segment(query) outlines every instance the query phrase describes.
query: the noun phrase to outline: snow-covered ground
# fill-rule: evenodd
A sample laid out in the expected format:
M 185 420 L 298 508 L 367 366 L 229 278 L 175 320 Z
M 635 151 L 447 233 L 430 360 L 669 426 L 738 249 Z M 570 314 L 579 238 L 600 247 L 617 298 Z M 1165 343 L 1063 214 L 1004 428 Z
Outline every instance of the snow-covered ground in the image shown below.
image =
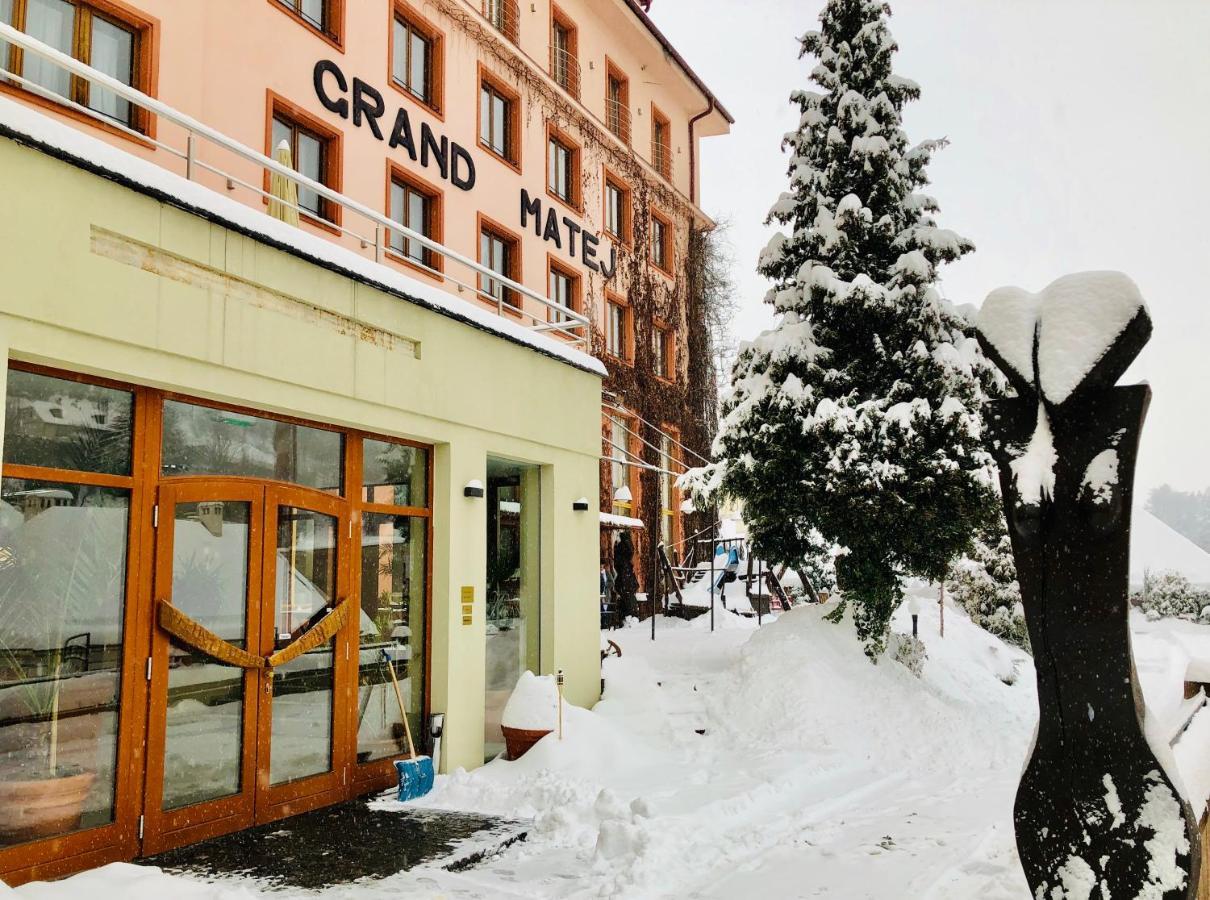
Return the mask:
M 974 627 L 957 609 L 946 608 L 946 638 L 939 637 L 937 606 L 929 603 L 920 618 L 929 658 L 919 679 L 889 658 L 876 667 L 866 661 L 848 623 L 836 626 L 822 620 L 826 607 L 800 607 L 758 630 L 752 621 L 722 614 L 712 635 L 707 616 L 690 623 L 660 619 L 654 644 L 646 625 L 611 634 L 625 654 L 606 663 L 606 698 L 592 711 L 568 709 L 563 742 L 549 736 L 518 763 L 497 761 L 475 772 L 442 777 L 423 806 L 481 811 L 532 820 L 528 840 L 465 873 L 425 867 L 372 884 L 333 888 L 321 896 L 335 898 L 420 897 L 734 897 L 957 900 L 1023 900 L 1029 896 L 1014 853 L 1010 806 L 1036 718 L 1032 664 L 1027 656 Z M 35 884 L 17 890 L 19 900 L 142 900 L 167 896 L 201 900 L 263 897 L 257 885 L 236 879 L 208 885 L 138 867 L 112 866 L 53 885 Z M 1135 618 L 1139 665 L 1149 702 L 1167 717 L 1178 707 L 1184 657 L 1210 638 L 1210 628 L 1184 623 L 1151 623 Z M 899 631 L 910 631 L 910 617 L 902 609 L 894 622 Z

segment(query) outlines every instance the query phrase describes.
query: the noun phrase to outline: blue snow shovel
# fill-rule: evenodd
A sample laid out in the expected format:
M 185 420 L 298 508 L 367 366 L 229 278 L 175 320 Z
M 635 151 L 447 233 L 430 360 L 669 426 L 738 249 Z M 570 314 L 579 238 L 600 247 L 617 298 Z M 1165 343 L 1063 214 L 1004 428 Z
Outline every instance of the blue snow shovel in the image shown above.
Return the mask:
M 411 759 L 395 761 L 399 781 L 398 800 L 405 801 L 416 799 L 430 792 L 434 784 L 435 773 L 432 759 L 428 756 L 418 756 L 415 749 L 408 719 L 392 659 L 384 649 L 381 654 L 386 661 L 400 711 Z

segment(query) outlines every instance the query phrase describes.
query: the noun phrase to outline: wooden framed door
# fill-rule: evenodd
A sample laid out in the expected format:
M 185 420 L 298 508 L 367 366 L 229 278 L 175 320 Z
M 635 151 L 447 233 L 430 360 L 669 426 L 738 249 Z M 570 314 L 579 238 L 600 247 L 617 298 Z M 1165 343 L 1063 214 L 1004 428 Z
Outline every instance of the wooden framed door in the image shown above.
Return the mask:
M 265 486 L 217 479 L 160 486 L 157 505 L 154 600 L 143 839 L 144 855 L 253 825 L 255 808 L 257 729 L 262 673 L 253 663 L 261 645 L 264 558 Z M 170 616 L 183 616 L 203 630 L 191 636 L 172 635 L 164 625 Z M 219 645 L 247 654 L 243 660 Z
M 347 792 L 350 745 L 348 705 L 356 669 L 350 658 L 349 517 L 347 501 L 319 491 L 229 479 L 162 484 L 157 509 L 154 633 L 152 644 L 143 845 L 144 856 L 337 801 Z
M 260 611 L 260 652 L 276 663 L 262 674 L 262 693 L 259 705 L 256 821 L 268 821 L 337 801 L 346 793 L 352 753 L 348 706 L 357 672 L 350 653 L 353 610 L 349 603 L 350 520 L 348 502 L 332 495 L 307 489 L 274 485 L 267 489 L 265 516 L 265 562 Z

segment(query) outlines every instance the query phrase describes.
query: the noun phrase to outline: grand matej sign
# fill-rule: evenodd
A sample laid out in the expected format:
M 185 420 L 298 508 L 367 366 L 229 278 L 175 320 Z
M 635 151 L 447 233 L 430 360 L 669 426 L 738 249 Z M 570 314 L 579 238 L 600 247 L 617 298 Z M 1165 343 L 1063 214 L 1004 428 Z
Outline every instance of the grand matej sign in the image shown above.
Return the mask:
M 358 77 L 348 79 L 336 62 L 320 59 L 313 68 L 313 89 L 324 108 L 359 127 L 366 127 L 376 140 L 386 142 L 391 149 L 401 149 L 412 161 L 427 169 L 435 168 L 441 178 L 462 191 L 473 192 L 477 182 L 476 163 L 468 149 L 445 135 L 437 133 L 424 121 L 416 131 L 406 109 L 400 106 L 391 118 L 382 92 Z M 611 245 L 607 263 L 601 256 L 601 236 L 588 230 L 569 216 L 560 216 L 553 204 L 544 209 L 543 202 L 523 188 L 520 193 L 519 213 L 522 230 L 531 227 L 536 235 L 588 269 L 610 280 L 617 269 L 617 249 Z

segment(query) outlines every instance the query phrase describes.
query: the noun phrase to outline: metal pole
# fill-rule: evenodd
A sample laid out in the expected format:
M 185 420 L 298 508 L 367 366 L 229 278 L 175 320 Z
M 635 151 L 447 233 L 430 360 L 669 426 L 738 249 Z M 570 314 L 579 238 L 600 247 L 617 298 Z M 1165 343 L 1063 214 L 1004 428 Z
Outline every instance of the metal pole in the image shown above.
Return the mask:
M 649 598 L 651 617 L 651 640 L 655 642 L 656 636 L 656 621 L 655 588 L 657 587 L 660 574 L 660 569 L 658 565 L 656 567 L 656 584 L 652 585 L 653 590 L 649 593 Z
M 711 534 L 710 547 L 708 551 L 710 558 L 711 572 L 709 585 L 710 601 L 711 633 L 715 627 L 715 614 L 714 610 L 715 600 L 715 561 L 716 539 L 717 515 L 717 508 L 713 512 L 714 518 L 711 528 Z
M 763 605 L 762 601 L 763 587 L 762 577 L 763 565 L 763 560 L 757 558 L 757 599 L 758 627 L 763 623 Z M 751 552 L 751 547 L 748 551 Z

